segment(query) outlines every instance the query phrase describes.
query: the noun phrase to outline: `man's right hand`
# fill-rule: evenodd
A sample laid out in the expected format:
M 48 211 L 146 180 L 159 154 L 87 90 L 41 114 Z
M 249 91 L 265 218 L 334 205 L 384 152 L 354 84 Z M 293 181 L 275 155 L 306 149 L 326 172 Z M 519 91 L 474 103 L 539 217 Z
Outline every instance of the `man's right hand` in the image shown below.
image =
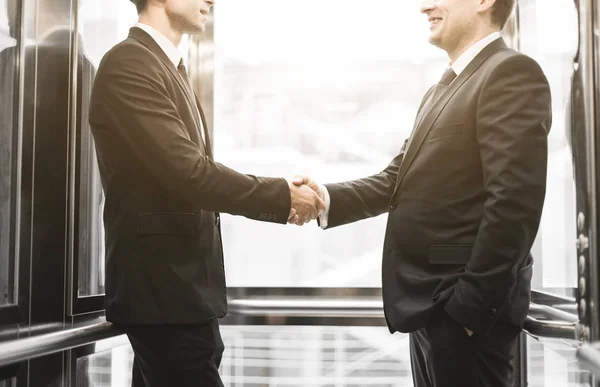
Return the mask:
M 319 196 L 320 198 L 324 200 L 324 194 L 322 190 L 320 185 L 315 181 L 309 177 L 304 175 L 296 175 L 292 181 L 296 186 L 306 185 L 316 192 Z
M 309 185 L 298 185 L 293 182 L 289 184 L 291 200 L 290 218 L 297 216 L 299 225 L 310 222 L 310 220 L 315 219 L 325 210 L 325 203 L 318 193 L 313 190 Z

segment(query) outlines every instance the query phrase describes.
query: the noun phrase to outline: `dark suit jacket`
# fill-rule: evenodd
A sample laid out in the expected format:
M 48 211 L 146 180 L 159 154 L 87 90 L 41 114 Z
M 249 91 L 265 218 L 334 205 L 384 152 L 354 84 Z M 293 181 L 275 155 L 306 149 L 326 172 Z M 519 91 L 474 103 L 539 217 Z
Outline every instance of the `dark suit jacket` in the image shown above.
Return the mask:
M 331 198 L 328 226 L 333 227 L 389 211 L 384 247 L 382 280 L 385 315 L 391 331 L 409 332 L 424 326 L 437 309 L 442 308 L 455 320 L 475 332 L 485 334 L 499 320 L 521 327 L 529 307 L 532 258 L 529 253 L 539 226 L 545 192 L 547 160 L 547 136 L 551 122 L 551 102 L 549 85 L 540 67 L 534 60 L 507 47 L 499 38 L 482 50 L 427 111 L 415 129 L 409 149 L 403 149 L 385 170 L 376 175 L 355 181 L 327 185 Z
M 89 119 L 97 149 L 100 172 L 106 197 L 104 215 L 106 235 L 106 304 L 108 320 L 123 323 L 200 323 L 226 314 L 226 292 L 218 211 L 285 224 L 291 207 L 288 183 L 283 179 L 257 177 L 238 173 L 214 161 L 206 132 L 207 146 L 203 145 L 199 131 L 201 117 L 197 114 L 200 107 L 194 99 L 185 92 L 183 81 L 173 64 L 152 38 L 140 29 L 132 27 L 128 38 L 110 50 L 101 61 L 93 87 Z

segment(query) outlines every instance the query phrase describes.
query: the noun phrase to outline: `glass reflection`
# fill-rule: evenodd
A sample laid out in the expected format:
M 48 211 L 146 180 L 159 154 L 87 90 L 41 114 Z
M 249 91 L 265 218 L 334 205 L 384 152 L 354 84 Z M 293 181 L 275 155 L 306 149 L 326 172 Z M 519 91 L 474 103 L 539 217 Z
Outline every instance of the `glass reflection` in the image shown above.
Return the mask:
M 242 327 L 224 326 L 222 332 L 225 348 L 220 373 L 226 386 L 393 386 L 413 386 L 408 346 L 408 335 L 397 333 L 391 336 L 387 328 L 381 327 L 265 326 L 246 326 Z
M 131 386 L 131 369 L 133 362 L 133 352 L 130 346 L 126 345 L 87 356 L 78 358 L 76 365 L 76 386 L 81 387 L 127 387 Z
M 445 53 L 429 44 L 426 17 L 419 13 L 419 2 L 379 0 L 369 2 L 368 8 L 359 0 L 329 0 L 319 2 L 318 12 L 310 13 L 310 22 L 298 15 L 303 3 L 293 0 L 267 0 L 258 8 L 246 0 L 230 0 L 216 4 L 215 12 L 215 82 L 214 139 L 216 160 L 243 172 L 271 176 L 292 176 L 296 173 L 307 174 L 324 183 L 364 177 L 381 171 L 397 153 L 412 129 L 417 108 L 426 90 L 436 82 L 448 63 Z M 261 223 L 238 217 L 223 216 L 222 228 L 228 286 L 359 286 L 380 287 L 381 254 L 386 215 L 323 232 L 313 223 L 302 228 Z M 278 17 L 264 18 L 262 12 L 267 9 Z
M 541 66 L 549 81 L 551 88 L 553 108 L 553 120 L 548 139 L 549 148 L 546 198 L 539 231 L 532 253 L 535 259 L 532 287 L 537 290 L 546 290 L 560 295 L 575 296 L 574 290 L 577 286 L 577 253 L 574 241 L 576 237 L 576 215 L 575 186 L 571 151 L 566 123 L 571 110 L 567 102 L 570 96 L 573 60 L 578 44 L 578 23 L 577 14 L 573 0 L 520 0 L 519 5 L 520 31 L 520 47 L 522 51 L 535 59 Z M 564 27 L 558 32 L 557 25 Z
M 12 303 L 13 299 L 14 259 L 10 249 L 13 241 L 14 201 L 16 143 L 18 124 L 17 118 L 18 98 L 17 61 L 19 46 L 16 33 L 17 29 L 17 4 L 16 0 L 0 0 L 0 306 Z
M 581 369 L 576 358 L 576 347 L 571 343 L 554 340 L 549 340 L 542 342 L 527 335 L 527 379 L 529 387 L 591 387 L 590 378 L 590 373 Z
M 1 380 L 0 383 L 0 387 L 15 387 L 17 386 L 17 382 L 15 378 L 11 378 L 13 379 Z
M 299 386 L 413 386 L 408 349 L 408 336 L 397 333 L 391 336 L 385 327 L 255 326 L 222 326 L 221 331 L 225 346 L 225 350 L 219 371 L 226 386 Z M 129 344 L 77 359 L 77 387 L 127 387 L 131 385 L 131 372 L 133 361 L 133 353 Z
M 78 218 L 79 225 L 78 256 L 78 297 L 103 294 L 105 285 L 104 264 L 104 230 L 102 218 L 104 199 L 93 140 L 88 121 L 89 97 L 96 69 L 103 55 L 114 45 L 127 37 L 128 30 L 138 20 L 134 5 L 127 1 L 116 0 L 90 1 L 80 1 L 81 8 L 79 12 L 79 30 L 81 37 L 79 48 L 79 70 L 78 83 L 79 107 L 78 122 L 80 123 L 78 136 L 80 143 L 79 147 L 78 182 L 79 195 Z

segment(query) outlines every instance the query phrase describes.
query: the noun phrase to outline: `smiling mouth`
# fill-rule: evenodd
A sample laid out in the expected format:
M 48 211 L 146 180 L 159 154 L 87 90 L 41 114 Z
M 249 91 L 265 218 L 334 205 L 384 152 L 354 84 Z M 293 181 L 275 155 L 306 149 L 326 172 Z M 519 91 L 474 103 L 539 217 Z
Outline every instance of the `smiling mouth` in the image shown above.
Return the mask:
M 431 25 L 439 25 L 437 24 L 441 23 L 442 19 L 440 18 L 430 18 L 429 21 Z

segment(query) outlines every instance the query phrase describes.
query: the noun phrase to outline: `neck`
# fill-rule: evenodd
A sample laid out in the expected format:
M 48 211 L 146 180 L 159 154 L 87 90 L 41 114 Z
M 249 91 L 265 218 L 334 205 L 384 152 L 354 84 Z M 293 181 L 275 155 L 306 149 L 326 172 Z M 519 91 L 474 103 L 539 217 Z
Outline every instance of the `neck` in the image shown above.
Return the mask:
M 183 33 L 174 28 L 165 12 L 163 8 L 148 6 L 147 10 L 142 13 L 139 17 L 139 22 L 150 26 L 160 32 L 172 42 L 176 47 L 180 45 Z
M 452 49 L 446 50 L 450 59 L 451 63 L 457 60 L 462 54 L 476 43 L 489 35 L 494 32 L 498 32 L 500 29 L 488 26 L 485 26 L 475 31 L 469 36 L 457 41 L 455 45 Z

